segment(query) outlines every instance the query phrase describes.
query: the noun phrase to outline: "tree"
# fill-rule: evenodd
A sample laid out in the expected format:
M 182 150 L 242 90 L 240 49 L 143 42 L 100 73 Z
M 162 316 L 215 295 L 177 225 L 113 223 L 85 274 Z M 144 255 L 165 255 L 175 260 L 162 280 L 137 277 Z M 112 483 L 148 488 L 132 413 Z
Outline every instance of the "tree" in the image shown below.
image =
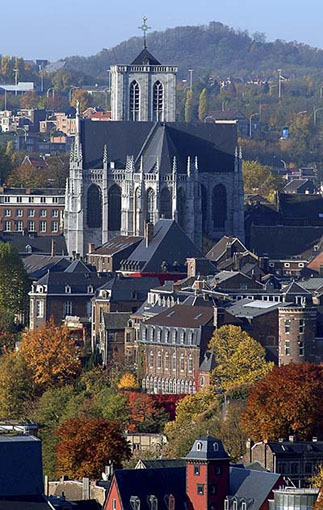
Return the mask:
M 21 258 L 17 250 L 9 243 L 0 242 L 0 325 L 3 318 L 7 318 L 7 324 L 8 324 L 18 317 L 23 322 L 26 311 L 29 286 L 28 277 Z
M 258 381 L 252 389 L 247 400 L 247 405 L 242 417 L 242 425 L 247 434 L 254 440 L 277 440 L 281 437 L 287 437 L 291 434 L 296 434 L 300 440 L 307 440 L 314 436 L 321 436 L 323 432 L 323 366 L 307 363 L 291 364 L 276 367 L 267 374 L 262 380 Z
M 239 327 L 231 325 L 225 325 L 215 331 L 208 347 L 214 351 L 216 363 L 216 367 L 212 374 L 212 379 L 214 386 L 225 391 L 236 386 L 240 386 L 244 384 L 251 384 L 260 379 L 272 369 L 273 364 L 265 361 L 265 350 L 260 344 Z
M 88 106 L 91 106 L 91 98 L 87 91 L 82 89 L 74 89 L 72 93 L 72 97 L 71 106 L 77 107 L 77 103 L 78 101 L 80 106 L 80 110 L 81 114 Z
M 32 381 L 25 362 L 22 356 L 19 352 L 12 351 L 3 354 L 0 358 L 0 413 L 1 419 L 18 419 L 24 417 L 26 414 L 27 405 L 30 401 L 32 397 Z
M 187 90 L 187 91 L 185 103 L 185 122 L 191 122 L 192 118 L 192 111 L 193 103 L 192 105 L 193 99 L 193 93 L 191 89 Z
M 138 384 L 136 378 L 133 373 L 125 372 L 127 373 L 123 374 L 119 382 L 118 387 L 120 389 L 132 389 L 138 387 Z
M 21 351 L 31 372 L 35 385 L 41 390 L 54 386 L 61 386 L 72 380 L 79 374 L 81 367 L 79 356 L 79 348 L 75 346 L 75 341 L 70 336 L 66 326 L 56 326 L 52 317 L 50 321 L 37 329 L 28 331 L 23 334 L 23 338 L 21 344 Z
M 203 88 L 199 97 L 199 103 L 198 112 L 198 116 L 200 121 L 203 122 L 207 114 L 208 108 L 208 98 L 207 89 L 205 88 Z
M 83 418 L 79 419 L 70 419 L 64 422 L 56 431 L 59 441 L 56 448 L 57 468 L 57 474 L 60 475 L 64 474 L 73 479 L 79 479 L 85 476 L 92 478 L 98 478 L 104 470 L 104 468 L 109 462 L 113 462 L 114 467 L 120 468 L 124 460 L 129 459 L 131 455 L 130 448 L 125 438 L 121 429 L 115 422 L 102 419 L 92 419 Z
M 39 100 L 36 91 L 26 91 L 20 98 L 20 107 L 23 108 L 35 108 L 38 106 Z
M 273 174 L 271 167 L 267 165 L 263 165 L 257 161 L 249 161 L 245 160 L 247 161 L 243 161 L 243 175 L 244 189 L 245 193 L 258 193 L 267 196 L 274 191 L 281 189 L 281 179 Z
M 128 401 L 130 410 L 129 423 L 129 430 L 139 432 L 160 432 L 163 428 L 168 419 L 168 416 L 163 409 L 156 404 L 152 395 L 130 391 L 132 392 L 128 392 Z
M 29 187 L 31 188 L 44 187 L 48 186 L 48 181 L 47 174 L 45 169 L 40 169 L 26 163 L 27 164 L 22 164 L 13 169 L 8 176 L 6 183 L 8 186 L 21 187 Z
M 318 488 L 319 488 L 323 487 L 323 464 L 319 465 L 316 471 L 313 475 L 310 480 L 312 486 Z

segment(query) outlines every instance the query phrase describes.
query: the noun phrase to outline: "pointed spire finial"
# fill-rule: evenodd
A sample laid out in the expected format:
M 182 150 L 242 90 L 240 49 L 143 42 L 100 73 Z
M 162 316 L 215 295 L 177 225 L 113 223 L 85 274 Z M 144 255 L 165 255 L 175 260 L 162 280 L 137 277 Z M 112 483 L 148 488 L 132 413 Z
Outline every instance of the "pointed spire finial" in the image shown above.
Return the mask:
M 243 156 L 242 153 L 242 148 L 240 145 L 239 150 L 239 157 L 242 161 Z
M 108 162 L 108 153 L 107 146 L 108 145 L 104 144 L 103 155 L 103 164 L 107 164 Z
M 143 31 L 143 48 L 145 49 L 147 48 L 146 37 L 146 32 L 150 29 L 152 28 L 147 25 L 148 18 L 145 15 L 143 18 L 143 24 L 139 27 L 138 28 Z
M 187 161 L 187 174 L 189 178 L 191 175 L 191 156 L 188 156 Z
M 175 155 L 173 158 L 173 160 L 172 173 L 175 174 L 177 173 L 177 159 Z
M 79 100 L 77 100 L 76 105 L 76 117 L 79 117 L 80 115 L 80 104 Z

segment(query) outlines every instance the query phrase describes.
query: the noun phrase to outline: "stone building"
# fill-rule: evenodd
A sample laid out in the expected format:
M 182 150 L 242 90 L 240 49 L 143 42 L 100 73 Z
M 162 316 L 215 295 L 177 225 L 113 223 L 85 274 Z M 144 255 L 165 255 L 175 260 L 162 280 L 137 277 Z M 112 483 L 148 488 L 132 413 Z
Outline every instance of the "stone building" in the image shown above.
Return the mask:
M 112 122 L 92 122 L 87 119 L 81 120 L 76 114 L 76 131 L 74 147 L 71 152 L 70 171 L 66 186 L 64 227 L 69 253 L 75 252 L 85 256 L 89 242 L 99 247 L 115 236 L 143 236 L 146 222 L 156 224 L 160 218 L 174 219 L 197 246 L 201 247 L 203 234 L 218 240 L 225 233 L 244 239 L 243 185 L 242 178 L 242 155 L 238 147 L 236 124 L 175 123 L 175 70 L 158 64 L 145 48 L 131 66 L 114 66 L 112 70 Z
M 293 363 L 312 362 L 316 362 L 316 354 L 318 354 L 316 347 L 317 317 L 317 309 L 312 306 L 289 305 L 289 306 L 279 307 L 279 365 Z

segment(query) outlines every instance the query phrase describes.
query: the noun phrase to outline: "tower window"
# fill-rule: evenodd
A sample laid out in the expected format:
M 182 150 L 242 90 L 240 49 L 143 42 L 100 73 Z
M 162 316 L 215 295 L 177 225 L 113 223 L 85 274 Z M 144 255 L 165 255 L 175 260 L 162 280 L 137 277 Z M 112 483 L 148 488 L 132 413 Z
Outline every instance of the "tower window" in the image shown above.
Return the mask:
M 134 121 L 138 121 L 139 119 L 140 97 L 139 84 L 135 81 L 133 81 L 130 85 L 130 120 Z
M 197 445 L 197 450 L 200 451 L 202 450 L 202 442 L 198 442 Z
M 197 494 L 199 495 L 203 495 L 204 493 L 204 488 L 203 484 L 197 484 Z
M 218 444 L 216 441 L 214 444 L 213 442 L 213 447 L 214 451 L 218 451 Z
M 158 80 L 159 81 L 156 81 L 153 87 L 153 112 L 154 120 L 157 121 L 163 121 L 164 119 L 164 92 L 162 83 Z
M 194 475 L 198 476 L 199 474 L 200 476 L 200 466 L 198 465 L 194 465 Z

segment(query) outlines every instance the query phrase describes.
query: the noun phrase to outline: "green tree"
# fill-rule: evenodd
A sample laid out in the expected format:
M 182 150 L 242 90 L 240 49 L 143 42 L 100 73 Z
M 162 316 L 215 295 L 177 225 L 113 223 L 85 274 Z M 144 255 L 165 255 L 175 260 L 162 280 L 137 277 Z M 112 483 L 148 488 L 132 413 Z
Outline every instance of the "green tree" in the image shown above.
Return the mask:
M 21 258 L 16 249 L 9 243 L 0 242 L 0 315 L 8 316 L 8 322 L 13 321 L 16 317 L 20 319 L 21 322 L 24 322 L 26 315 L 28 299 L 29 281 Z
M 257 161 L 243 161 L 243 175 L 244 189 L 245 193 L 258 193 L 267 196 L 281 188 L 281 178 L 274 175 L 271 168 L 267 165 L 263 165 Z
M 191 89 L 187 90 L 187 91 L 185 103 L 185 122 L 190 122 L 192 121 L 192 117 L 193 99 L 193 93 Z
M 19 352 L 12 351 L 3 354 L 0 358 L 0 413 L 1 419 L 19 419 L 25 417 L 27 412 L 28 403 L 30 403 L 32 396 L 32 381 L 28 369 L 22 356 Z
M 72 106 L 76 107 L 78 102 L 79 102 L 80 110 L 81 114 L 87 107 L 91 106 L 91 97 L 86 90 L 80 89 L 75 89 L 77 90 L 73 90 L 72 97 L 71 106 Z
M 65 91 L 69 89 L 69 88 L 73 83 L 73 77 L 71 72 L 69 71 L 64 70 L 60 70 L 55 73 L 55 74 L 52 79 L 53 86 L 54 86 L 56 90 L 63 91 Z
M 200 94 L 199 99 L 198 116 L 200 121 L 203 122 L 207 114 L 208 110 L 208 98 L 207 89 L 205 88 L 204 87 Z
M 265 350 L 260 344 L 239 327 L 231 325 L 225 325 L 215 331 L 208 347 L 214 351 L 216 363 L 216 367 L 212 374 L 212 381 L 216 388 L 226 390 L 245 384 L 252 384 L 267 374 L 273 367 L 273 363 L 268 363 L 265 359 Z

